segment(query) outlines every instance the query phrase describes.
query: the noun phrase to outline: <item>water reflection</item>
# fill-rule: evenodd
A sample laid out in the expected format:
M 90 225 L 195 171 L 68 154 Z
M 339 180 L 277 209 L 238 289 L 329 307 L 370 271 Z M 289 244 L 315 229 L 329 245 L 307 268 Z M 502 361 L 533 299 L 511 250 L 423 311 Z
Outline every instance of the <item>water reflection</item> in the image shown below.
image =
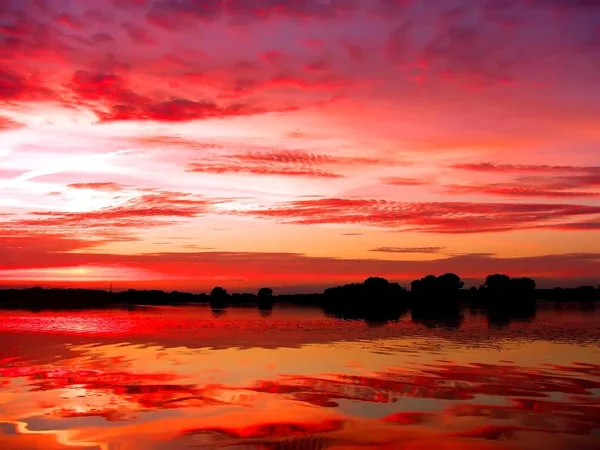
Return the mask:
M 263 449 L 364 448 L 409 449 L 565 448 L 597 448 L 600 443 L 600 333 L 595 312 L 541 310 L 525 322 L 512 318 L 500 328 L 489 328 L 488 317 L 467 311 L 456 322 L 424 322 L 406 316 L 374 326 L 361 321 L 324 317 L 318 310 L 265 308 L 261 311 L 229 309 L 224 316 L 221 309 L 152 308 L 134 311 L 106 311 L 95 313 L 3 313 L 0 322 L 0 449 L 99 449 L 106 450 L 216 448 Z

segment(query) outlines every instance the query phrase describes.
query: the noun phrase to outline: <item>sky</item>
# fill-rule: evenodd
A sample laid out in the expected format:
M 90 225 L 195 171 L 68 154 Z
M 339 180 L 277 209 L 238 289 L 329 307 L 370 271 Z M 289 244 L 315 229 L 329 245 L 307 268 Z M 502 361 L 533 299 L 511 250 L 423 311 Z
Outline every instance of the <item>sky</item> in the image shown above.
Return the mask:
M 473 286 L 492 273 L 534 277 L 542 287 L 600 284 L 600 0 L 108 0 L 0 0 L 0 286 L 75 286 L 205 291 L 218 283 L 234 293 L 271 285 L 278 292 L 310 292 L 326 286 L 358 281 L 373 275 L 405 283 L 428 274 L 456 273 Z

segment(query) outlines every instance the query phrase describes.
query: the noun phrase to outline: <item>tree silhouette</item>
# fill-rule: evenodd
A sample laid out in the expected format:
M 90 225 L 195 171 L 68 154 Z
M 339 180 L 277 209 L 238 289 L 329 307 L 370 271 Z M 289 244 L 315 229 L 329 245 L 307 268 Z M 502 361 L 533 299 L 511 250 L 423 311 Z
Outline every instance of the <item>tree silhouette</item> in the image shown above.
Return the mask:
M 326 289 L 323 295 L 323 305 L 326 313 L 336 316 L 349 319 L 363 319 L 371 322 L 378 321 L 397 320 L 407 307 L 406 290 L 397 283 L 392 283 L 382 277 L 369 277 L 362 283 L 354 283 Z
M 491 290 L 500 290 L 507 289 L 510 282 L 510 277 L 504 274 L 495 274 L 491 275 L 488 275 L 484 284 L 484 287 Z
M 531 320 L 534 316 L 536 311 L 537 305 L 535 294 L 536 282 L 530 278 L 512 278 L 504 274 L 488 275 L 484 284 L 483 296 L 483 303 L 487 311 L 489 325 L 505 326 L 513 319 L 522 319 Z
M 210 304 L 213 309 L 225 309 L 228 305 L 229 295 L 227 292 L 227 290 L 219 286 L 213 288 L 210 294 Z
M 460 315 L 460 302 L 459 293 L 464 284 L 458 275 L 451 273 L 447 273 L 437 277 L 433 275 L 428 275 L 420 279 L 411 282 L 412 314 L 414 321 L 421 321 L 431 319 L 437 319 L 445 317 L 455 317 Z
M 228 296 L 227 290 L 219 286 L 213 288 L 210 294 L 211 297 L 218 298 L 224 298 Z
M 386 279 L 379 277 L 368 277 L 363 283 L 364 287 L 367 289 L 384 289 L 389 286 L 390 282 Z
M 457 291 L 463 288 L 464 283 L 459 276 L 453 273 L 447 273 L 437 278 L 438 289 L 446 291 Z
M 273 292 L 269 287 L 264 287 L 258 290 L 257 297 L 258 297 L 257 302 L 257 307 L 259 312 L 263 313 L 272 311 L 274 301 L 272 296 Z
M 446 294 L 456 292 L 464 287 L 464 283 L 459 276 L 453 273 L 447 273 L 438 277 L 432 275 L 428 275 L 418 280 L 411 281 L 411 292 L 418 294 L 427 293 L 425 294 L 442 293 Z
M 272 289 L 267 287 L 263 287 L 258 290 L 257 296 L 260 298 L 267 298 L 272 297 L 273 293 L 273 291 Z

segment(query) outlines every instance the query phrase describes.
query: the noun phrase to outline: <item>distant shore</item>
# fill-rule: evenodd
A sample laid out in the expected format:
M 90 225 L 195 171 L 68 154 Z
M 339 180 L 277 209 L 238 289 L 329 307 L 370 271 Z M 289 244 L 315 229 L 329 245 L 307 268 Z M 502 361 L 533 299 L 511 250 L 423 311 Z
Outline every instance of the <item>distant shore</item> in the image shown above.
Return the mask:
M 118 292 L 88 289 L 46 289 L 38 287 L 22 289 L 0 289 L 0 309 L 27 309 L 35 311 L 69 309 L 81 310 L 114 307 L 131 308 L 147 305 L 161 305 L 206 304 L 215 310 L 223 310 L 230 306 L 252 305 L 267 315 L 275 304 L 308 305 L 322 308 L 328 314 L 343 318 L 373 321 L 387 321 L 396 319 L 409 310 L 416 320 L 454 319 L 459 318 L 463 307 L 487 311 L 488 315 L 504 320 L 514 317 L 528 317 L 535 313 L 537 302 L 578 303 L 590 305 L 600 302 L 600 287 L 584 286 L 577 288 L 536 289 L 535 280 L 528 278 L 512 278 L 502 274 L 489 275 L 483 285 L 477 288 L 463 289 L 464 284 L 458 275 L 449 273 L 437 277 L 430 275 L 412 282 L 409 290 L 400 285 L 378 277 L 371 277 L 362 282 L 329 288 L 320 293 L 275 295 L 269 287 L 259 289 L 257 293 L 229 294 L 224 287 L 216 287 L 209 293 L 195 294 L 176 291 L 168 292 L 157 290 L 130 290 Z

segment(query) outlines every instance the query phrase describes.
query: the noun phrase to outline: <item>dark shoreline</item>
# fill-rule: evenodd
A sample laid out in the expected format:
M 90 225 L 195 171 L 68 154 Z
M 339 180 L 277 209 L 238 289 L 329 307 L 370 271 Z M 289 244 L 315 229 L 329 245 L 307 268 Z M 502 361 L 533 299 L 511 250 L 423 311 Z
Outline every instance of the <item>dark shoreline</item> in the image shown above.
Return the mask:
M 527 278 L 513 278 L 498 274 L 488 276 L 486 283 L 478 288 L 463 289 L 463 283 L 456 274 L 446 274 L 439 277 L 429 276 L 412 282 L 410 290 L 382 278 L 372 277 L 363 282 L 328 288 L 323 293 L 274 295 L 270 288 L 262 288 L 257 293 L 229 294 L 224 288 L 215 287 L 210 294 L 193 294 L 176 291 L 168 292 L 157 290 L 131 290 L 116 292 L 93 289 L 61 288 L 46 289 L 38 287 L 22 289 L 0 289 L 0 309 L 57 310 L 83 310 L 113 308 L 131 309 L 147 306 L 209 305 L 215 310 L 222 310 L 230 306 L 251 306 L 267 314 L 277 304 L 320 307 L 328 314 L 347 319 L 382 320 L 393 320 L 408 311 L 418 320 L 457 318 L 464 307 L 485 311 L 490 315 L 509 318 L 534 315 L 537 303 L 579 304 L 591 307 L 600 301 L 600 288 L 589 286 L 574 288 L 536 289 L 534 280 Z

